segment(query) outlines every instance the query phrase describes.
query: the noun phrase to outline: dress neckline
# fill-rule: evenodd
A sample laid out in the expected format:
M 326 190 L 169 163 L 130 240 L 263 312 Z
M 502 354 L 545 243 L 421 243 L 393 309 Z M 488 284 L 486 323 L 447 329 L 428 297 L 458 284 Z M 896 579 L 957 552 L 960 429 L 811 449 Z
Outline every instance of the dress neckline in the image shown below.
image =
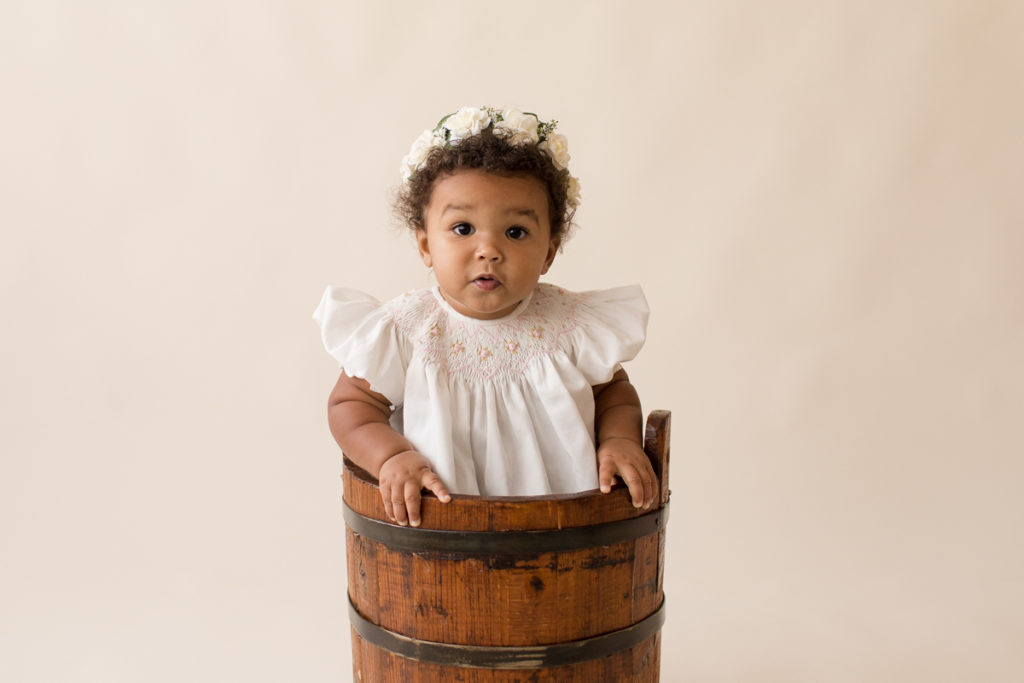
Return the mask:
M 483 326 L 507 323 L 516 318 L 524 311 L 531 301 L 536 288 L 529 293 L 517 306 L 512 312 L 505 316 L 493 319 L 480 319 L 471 317 L 463 314 L 455 310 L 444 298 L 440 291 L 439 286 L 435 285 L 431 290 L 435 298 L 443 309 L 450 315 L 471 325 L 478 325 Z

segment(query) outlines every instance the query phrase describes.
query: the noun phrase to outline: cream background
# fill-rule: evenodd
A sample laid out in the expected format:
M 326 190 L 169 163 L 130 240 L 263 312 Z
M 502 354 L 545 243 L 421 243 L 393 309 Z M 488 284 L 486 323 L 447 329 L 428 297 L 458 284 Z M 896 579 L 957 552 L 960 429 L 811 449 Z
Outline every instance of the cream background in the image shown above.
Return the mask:
M 868 2 L 392 3 L 191 0 L 183 2 L 18 2 L 0 8 L 0 292 L 4 329 L 0 345 L 0 681 L 339 681 L 350 676 L 338 456 L 325 426 L 324 401 L 336 372 L 309 317 L 326 283 L 353 285 L 386 298 L 427 281 L 410 238 L 394 229 L 387 203 L 410 140 L 444 113 L 464 104 L 513 104 L 560 119 L 584 193 L 579 232 L 553 266 L 550 280 L 575 290 L 641 282 L 654 310 L 647 348 L 628 368 L 647 405 L 674 411 L 674 440 L 663 680 L 701 682 L 1006 682 L 1024 680 L 1024 553 L 1021 546 L 1024 377 L 1024 202 L 1022 198 L 1024 11 L 1015 2 Z

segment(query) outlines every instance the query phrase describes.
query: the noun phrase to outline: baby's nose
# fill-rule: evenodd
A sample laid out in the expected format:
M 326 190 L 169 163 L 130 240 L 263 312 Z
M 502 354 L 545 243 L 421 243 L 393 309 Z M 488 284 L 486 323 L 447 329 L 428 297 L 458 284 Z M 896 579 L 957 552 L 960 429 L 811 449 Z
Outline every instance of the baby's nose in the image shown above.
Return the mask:
M 490 240 L 482 239 L 477 247 L 476 253 L 478 260 L 496 261 L 500 259 L 500 251 Z

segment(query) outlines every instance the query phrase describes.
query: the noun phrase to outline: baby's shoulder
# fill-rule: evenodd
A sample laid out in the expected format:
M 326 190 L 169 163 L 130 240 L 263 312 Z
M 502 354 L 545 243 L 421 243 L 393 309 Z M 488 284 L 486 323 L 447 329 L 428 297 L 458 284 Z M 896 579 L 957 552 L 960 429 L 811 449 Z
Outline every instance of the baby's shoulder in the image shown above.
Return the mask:
M 540 315 L 553 322 L 557 322 L 561 324 L 572 324 L 573 319 L 580 306 L 585 300 L 588 293 L 574 292 L 549 283 L 539 283 L 535 289 L 527 313 L 533 315 Z
M 384 303 L 381 307 L 393 321 L 397 329 L 409 336 L 415 336 L 416 332 L 435 323 L 444 314 L 440 304 L 431 289 L 419 289 L 406 292 Z
M 647 303 L 641 288 L 636 285 L 580 292 L 573 292 L 554 285 L 543 283 L 536 288 L 531 313 L 548 321 L 552 329 L 558 331 L 559 337 L 575 339 L 580 336 L 602 336 L 610 332 L 617 332 L 624 328 L 645 328 L 648 314 Z

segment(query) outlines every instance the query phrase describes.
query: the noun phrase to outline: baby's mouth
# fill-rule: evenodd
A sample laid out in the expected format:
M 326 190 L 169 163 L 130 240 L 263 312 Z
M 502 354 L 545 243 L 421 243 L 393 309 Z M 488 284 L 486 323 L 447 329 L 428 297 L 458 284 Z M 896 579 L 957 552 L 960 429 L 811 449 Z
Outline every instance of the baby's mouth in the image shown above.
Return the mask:
M 475 286 L 484 291 L 492 291 L 502 284 L 498 279 L 490 275 L 480 275 L 472 281 Z

